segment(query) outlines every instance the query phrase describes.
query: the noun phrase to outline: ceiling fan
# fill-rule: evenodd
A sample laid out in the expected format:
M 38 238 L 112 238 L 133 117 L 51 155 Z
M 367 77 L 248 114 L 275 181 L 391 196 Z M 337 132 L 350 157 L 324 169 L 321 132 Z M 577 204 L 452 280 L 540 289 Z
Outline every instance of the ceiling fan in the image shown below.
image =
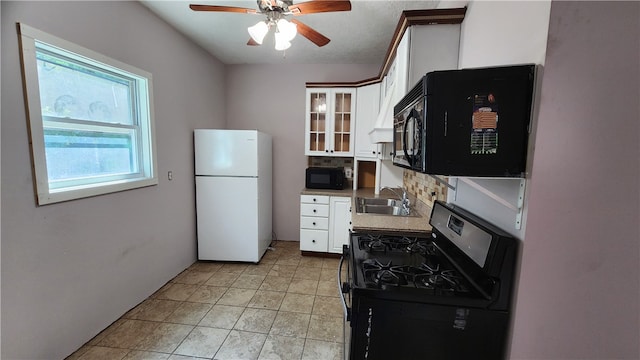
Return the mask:
M 295 19 L 288 21 L 285 17 L 290 15 L 297 16 L 309 14 L 326 12 L 351 11 L 351 4 L 349 0 L 313 0 L 295 4 L 290 0 L 257 0 L 258 9 L 254 9 L 239 7 L 190 4 L 189 7 L 194 11 L 227 12 L 253 14 L 263 14 L 267 17 L 266 21 L 261 21 L 255 25 L 248 28 L 250 39 L 247 44 L 253 46 L 262 44 L 264 38 L 270 29 L 274 28 L 275 44 L 276 50 L 286 50 L 290 45 L 297 32 L 321 48 L 331 40 L 307 25 Z

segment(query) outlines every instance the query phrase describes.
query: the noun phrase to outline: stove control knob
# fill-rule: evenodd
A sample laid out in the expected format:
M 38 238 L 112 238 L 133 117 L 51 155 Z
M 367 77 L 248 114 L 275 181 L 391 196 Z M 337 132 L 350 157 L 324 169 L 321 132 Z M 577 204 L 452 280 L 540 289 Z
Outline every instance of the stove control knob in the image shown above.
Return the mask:
M 350 285 L 348 283 L 344 282 L 343 281 L 341 288 L 341 292 L 345 294 L 350 292 Z

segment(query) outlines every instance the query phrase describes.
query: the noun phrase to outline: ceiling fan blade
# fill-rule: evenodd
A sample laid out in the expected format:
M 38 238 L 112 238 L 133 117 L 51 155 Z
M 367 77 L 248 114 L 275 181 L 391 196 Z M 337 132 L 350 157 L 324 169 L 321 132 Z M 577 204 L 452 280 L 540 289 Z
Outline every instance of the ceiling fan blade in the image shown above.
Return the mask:
M 189 7 L 194 11 L 201 11 L 224 12 L 246 13 L 250 13 L 254 14 L 257 13 L 257 10 L 248 8 L 223 6 L 207 5 L 190 4 Z
M 295 15 L 301 15 L 308 14 L 325 12 L 346 11 L 351 11 L 351 4 L 349 0 L 314 0 L 292 5 L 288 7 L 291 12 Z
M 319 47 L 321 47 L 329 43 L 330 39 L 326 37 L 310 27 L 299 21 L 295 19 L 289 20 L 297 25 L 297 32 L 308 39 Z
M 258 43 L 250 37 L 247 43 L 248 46 L 259 46 L 262 45 Z

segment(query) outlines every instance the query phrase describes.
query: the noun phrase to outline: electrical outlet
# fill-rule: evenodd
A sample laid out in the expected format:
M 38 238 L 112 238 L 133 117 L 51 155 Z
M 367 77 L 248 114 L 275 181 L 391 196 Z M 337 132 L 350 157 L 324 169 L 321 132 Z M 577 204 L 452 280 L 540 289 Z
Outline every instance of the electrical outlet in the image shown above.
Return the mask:
M 348 167 L 345 167 L 344 169 L 345 173 L 345 176 L 347 179 L 351 179 L 353 175 L 353 171 L 352 168 Z

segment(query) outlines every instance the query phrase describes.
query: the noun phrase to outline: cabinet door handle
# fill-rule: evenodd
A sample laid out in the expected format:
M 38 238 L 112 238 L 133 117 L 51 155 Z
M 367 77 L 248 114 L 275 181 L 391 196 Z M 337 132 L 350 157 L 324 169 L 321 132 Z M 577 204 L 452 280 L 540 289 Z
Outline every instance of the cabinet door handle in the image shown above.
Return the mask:
M 374 151 L 372 151 L 372 154 L 376 154 L 376 152 Z
M 317 240 L 312 240 L 312 243 L 315 243 L 316 241 Z
M 329 151 L 332 153 L 335 151 L 333 150 Z
M 330 150 L 326 150 L 324 151 L 328 153 L 329 151 Z

